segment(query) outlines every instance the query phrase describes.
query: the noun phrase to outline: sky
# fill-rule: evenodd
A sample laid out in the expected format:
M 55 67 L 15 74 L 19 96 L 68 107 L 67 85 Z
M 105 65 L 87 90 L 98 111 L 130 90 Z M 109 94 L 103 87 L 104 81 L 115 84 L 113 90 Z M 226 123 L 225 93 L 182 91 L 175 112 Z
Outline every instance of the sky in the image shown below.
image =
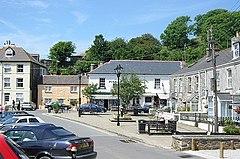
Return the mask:
M 240 0 L 1 0 L 0 11 L 1 9 L 0 20 L 0 44 L 5 42 L 6 40 L 10 40 L 12 44 L 16 44 L 16 46 L 24 48 L 27 52 L 39 54 L 41 59 L 47 59 L 49 54 L 49 50 L 52 46 L 60 41 L 72 41 L 76 47 L 76 54 L 84 52 L 92 45 L 96 35 L 102 34 L 105 40 L 111 41 L 117 38 L 122 38 L 128 41 L 132 38 L 139 37 L 144 34 L 148 33 L 160 40 L 160 36 L 169 24 L 179 16 L 190 16 L 193 21 L 195 15 L 204 14 L 213 9 L 226 9 L 230 11 L 240 11 Z

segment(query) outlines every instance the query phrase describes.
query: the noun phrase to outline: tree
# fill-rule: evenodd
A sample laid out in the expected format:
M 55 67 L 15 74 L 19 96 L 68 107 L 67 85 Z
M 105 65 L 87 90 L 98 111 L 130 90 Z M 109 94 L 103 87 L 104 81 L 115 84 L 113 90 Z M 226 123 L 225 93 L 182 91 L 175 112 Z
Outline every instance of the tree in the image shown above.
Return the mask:
M 191 21 L 189 16 L 181 16 L 177 18 L 172 22 L 171 22 L 160 36 L 162 43 L 165 46 L 167 46 L 173 49 L 178 48 L 183 48 L 185 43 L 188 43 L 189 39 L 188 40 L 188 36 L 191 32 L 191 27 L 187 24 Z
M 161 45 L 159 40 L 154 37 L 150 34 L 144 34 L 140 37 L 132 38 L 128 43 L 128 55 L 124 56 L 127 57 L 129 59 L 149 60 L 153 60 L 155 55 L 156 54 L 160 51 Z
M 120 82 L 120 91 L 119 93 L 122 104 L 125 109 L 129 104 L 132 99 L 140 98 L 145 92 L 146 87 L 147 89 L 145 82 L 140 80 L 135 74 L 128 75 L 126 74 L 122 74 Z M 118 93 L 118 87 L 117 83 L 115 84 L 114 84 L 112 89 L 111 91 L 113 96 L 117 95 Z
M 97 84 L 91 84 L 89 85 L 82 90 L 83 95 L 88 99 L 89 99 L 91 104 L 92 100 L 93 98 L 94 100 L 94 96 L 92 95 L 96 94 L 98 89 Z
M 108 42 L 108 46 L 109 50 L 108 51 L 110 56 L 111 54 L 112 59 L 117 60 L 126 59 L 126 58 L 128 54 L 127 51 L 128 53 L 127 48 L 127 43 L 124 39 L 120 38 L 116 38 L 116 39 L 110 42 Z
M 108 44 L 106 43 L 108 43 L 104 38 L 102 34 L 99 35 L 95 36 L 95 41 L 94 39 L 93 44 L 86 52 L 86 59 L 92 61 L 102 61 L 106 62 L 110 60 L 111 59 L 113 58 L 109 55 L 108 48 Z
M 59 41 L 61 42 L 56 43 L 53 47 L 50 48 L 50 52 L 49 57 L 51 60 L 52 61 L 50 67 L 50 73 L 54 73 L 55 72 L 56 74 L 60 74 L 59 68 L 63 68 L 68 66 L 70 62 L 67 61 L 67 59 L 71 57 L 73 52 L 74 52 L 76 48 L 74 44 L 70 41 L 66 42 Z

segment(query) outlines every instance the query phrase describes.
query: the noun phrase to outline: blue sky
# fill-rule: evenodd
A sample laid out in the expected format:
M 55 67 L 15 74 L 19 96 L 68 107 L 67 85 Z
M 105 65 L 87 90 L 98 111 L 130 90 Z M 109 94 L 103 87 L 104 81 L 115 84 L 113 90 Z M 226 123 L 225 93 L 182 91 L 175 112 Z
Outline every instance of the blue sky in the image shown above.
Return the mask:
M 102 34 L 106 40 L 111 41 L 118 37 L 124 38 L 126 40 L 148 33 L 152 34 L 155 38 L 159 39 L 160 35 L 173 20 L 178 17 L 188 15 L 193 19 L 196 15 L 205 13 L 213 9 L 222 8 L 231 11 L 240 11 L 240 0 L 1 0 L 0 11 L 1 9 L 0 20 L 0 43 L 3 43 L 8 40 L 20 47 L 23 47 L 27 52 L 40 54 L 40 58 L 47 58 L 49 54 L 49 49 L 55 44 L 60 41 L 72 41 L 77 47 L 76 52 L 78 53 L 83 52 L 90 47 L 96 35 Z

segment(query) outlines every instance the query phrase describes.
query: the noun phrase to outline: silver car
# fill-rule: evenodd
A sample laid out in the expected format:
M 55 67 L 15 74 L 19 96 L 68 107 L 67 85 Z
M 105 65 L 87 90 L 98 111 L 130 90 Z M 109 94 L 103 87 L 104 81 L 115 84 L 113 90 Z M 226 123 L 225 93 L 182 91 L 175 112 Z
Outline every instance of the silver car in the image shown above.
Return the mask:
M 36 104 L 32 102 L 23 102 L 21 105 L 21 109 L 24 110 L 36 110 Z

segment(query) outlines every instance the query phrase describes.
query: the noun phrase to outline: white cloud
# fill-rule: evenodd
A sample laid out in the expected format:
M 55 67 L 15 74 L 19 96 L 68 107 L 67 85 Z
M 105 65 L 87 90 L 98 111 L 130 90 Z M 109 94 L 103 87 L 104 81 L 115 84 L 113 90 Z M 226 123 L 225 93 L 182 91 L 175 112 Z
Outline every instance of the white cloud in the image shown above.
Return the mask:
M 1 0 L 1 6 L 20 7 L 18 8 L 32 7 L 42 9 L 44 9 L 48 8 L 49 5 L 45 2 L 40 0 Z
M 77 23 L 81 24 L 85 22 L 88 18 L 89 17 L 79 12 L 72 12 L 72 13 L 77 19 L 76 18 Z

